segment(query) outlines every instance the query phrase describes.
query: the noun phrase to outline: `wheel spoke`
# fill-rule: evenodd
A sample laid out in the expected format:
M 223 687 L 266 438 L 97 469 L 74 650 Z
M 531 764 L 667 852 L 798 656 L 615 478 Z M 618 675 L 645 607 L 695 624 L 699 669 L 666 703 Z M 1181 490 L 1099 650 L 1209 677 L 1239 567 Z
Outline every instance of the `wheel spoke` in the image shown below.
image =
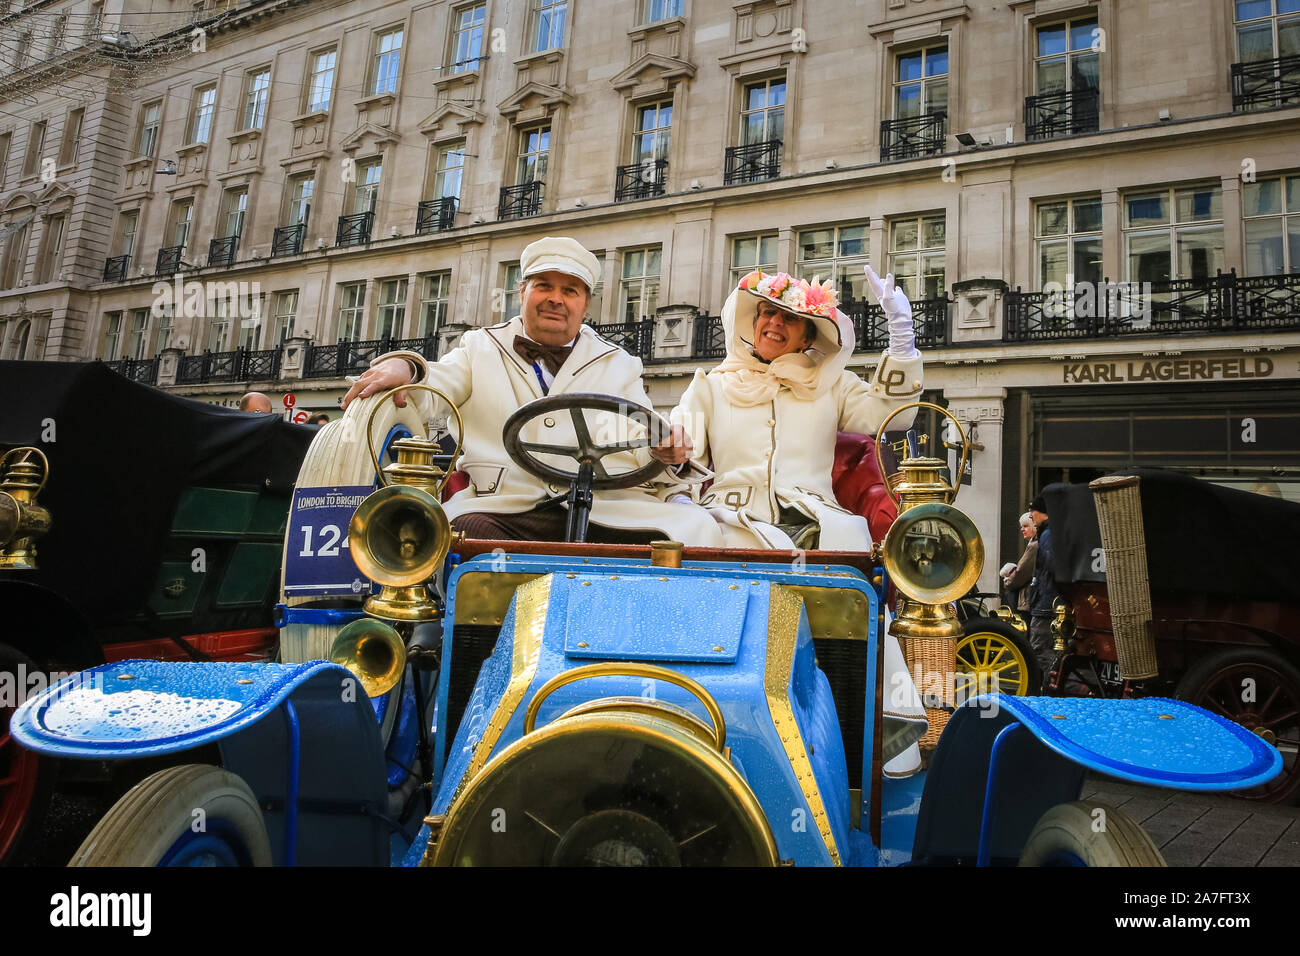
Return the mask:
M 613 453 L 630 450 L 648 446 L 649 442 L 645 437 L 633 439 L 598 446 L 592 451 L 601 458 Z
M 1284 721 L 1288 721 L 1294 719 L 1300 711 L 1293 710 L 1268 720 L 1261 720 L 1261 726 L 1272 727 Z
M 570 415 L 574 426 L 575 434 L 579 443 L 577 451 L 583 456 L 589 456 L 594 450 L 595 446 L 588 429 L 586 419 L 579 408 L 570 408 Z
M 520 445 L 523 449 L 533 453 L 561 455 L 565 457 L 574 458 L 579 454 L 580 450 L 571 446 L 567 446 L 520 441 Z

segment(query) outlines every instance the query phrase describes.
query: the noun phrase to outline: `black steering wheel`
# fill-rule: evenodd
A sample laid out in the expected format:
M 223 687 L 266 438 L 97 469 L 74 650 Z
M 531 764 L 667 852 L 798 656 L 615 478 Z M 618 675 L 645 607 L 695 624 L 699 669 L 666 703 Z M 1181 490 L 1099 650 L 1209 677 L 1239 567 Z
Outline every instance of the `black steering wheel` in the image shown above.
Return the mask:
M 523 405 L 507 419 L 503 432 L 503 444 L 511 459 L 528 473 L 543 481 L 569 483 L 569 516 L 566 541 L 585 541 L 593 491 L 623 489 L 639 485 L 661 474 L 667 466 L 655 460 L 628 472 L 610 475 L 602 460 L 611 455 L 659 444 L 670 434 L 670 424 L 654 411 L 615 396 L 586 393 L 549 395 Z M 524 441 L 520 435 L 524 427 L 538 417 L 566 413 L 572 422 L 577 445 Z M 593 438 L 585 416 L 586 411 L 604 412 L 623 417 L 644 430 L 644 436 L 598 444 Z M 572 459 L 578 466 L 577 471 L 569 471 L 544 463 L 536 455 L 556 455 Z M 546 418 L 545 425 L 555 426 L 556 418 Z

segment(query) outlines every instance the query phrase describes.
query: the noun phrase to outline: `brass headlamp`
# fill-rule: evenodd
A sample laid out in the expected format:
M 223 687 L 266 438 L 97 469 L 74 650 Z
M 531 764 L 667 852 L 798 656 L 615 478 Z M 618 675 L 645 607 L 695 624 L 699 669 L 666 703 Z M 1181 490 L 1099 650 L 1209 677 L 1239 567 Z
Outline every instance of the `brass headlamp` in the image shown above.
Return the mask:
M 48 459 L 39 449 L 32 447 L 18 447 L 0 456 L 0 570 L 32 570 L 36 568 L 36 551 L 34 540 L 48 532 L 52 524 L 51 513 L 37 502 L 37 497 L 45 485 L 49 471 Z M 33 457 L 39 458 L 39 464 Z

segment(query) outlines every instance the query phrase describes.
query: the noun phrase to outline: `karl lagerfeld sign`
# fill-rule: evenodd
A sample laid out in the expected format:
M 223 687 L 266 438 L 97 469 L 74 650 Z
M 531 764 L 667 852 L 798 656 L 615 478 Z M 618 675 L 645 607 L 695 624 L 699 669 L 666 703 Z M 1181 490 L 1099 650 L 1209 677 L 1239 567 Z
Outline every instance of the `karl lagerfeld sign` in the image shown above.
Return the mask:
M 1063 382 L 1067 384 L 1085 384 L 1172 381 L 1178 382 L 1259 379 L 1271 377 L 1274 370 L 1274 362 L 1268 357 L 1237 357 L 1239 358 L 1172 359 L 1069 363 L 1063 363 Z

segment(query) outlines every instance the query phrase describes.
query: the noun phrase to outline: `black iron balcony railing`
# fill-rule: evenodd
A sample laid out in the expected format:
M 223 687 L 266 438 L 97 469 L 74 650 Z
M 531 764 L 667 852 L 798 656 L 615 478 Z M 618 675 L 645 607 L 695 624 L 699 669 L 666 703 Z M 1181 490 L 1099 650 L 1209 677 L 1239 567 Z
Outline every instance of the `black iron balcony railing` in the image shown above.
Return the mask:
M 306 223 L 299 223 L 278 227 L 274 230 L 271 251 L 271 258 L 283 256 L 296 255 L 302 252 L 305 239 Z
M 621 201 L 647 198 L 664 195 L 665 190 L 665 175 L 668 164 L 666 160 L 647 160 L 639 163 L 616 167 L 616 178 L 615 201 Z
M 922 116 L 882 121 L 880 130 L 881 160 L 886 161 L 936 155 L 944 152 L 946 145 L 946 111 L 936 111 Z
M 1300 103 L 1300 55 L 1289 55 L 1261 61 L 1232 64 L 1230 73 L 1234 111 L 1255 110 Z
M 247 381 L 261 379 L 279 379 L 281 349 L 252 350 L 240 348 L 235 350 L 218 352 L 206 351 L 201 354 L 182 356 L 177 373 L 177 384 L 185 385 L 218 382 Z
M 726 353 L 725 336 L 721 317 L 702 313 L 695 318 L 691 356 L 698 359 L 715 359 L 724 357 Z
M 208 267 L 228 267 L 234 264 L 239 241 L 239 235 L 210 239 L 208 262 Z
M 1006 294 L 1004 313 L 1004 341 L 1027 341 L 1101 338 L 1119 336 L 1224 333 L 1300 329 L 1300 273 L 1239 278 L 1234 271 L 1209 277 L 1148 283 L 1076 283 L 1074 290 L 1027 292 L 1017 289 Z
M 1069 91 L 1062 91 L 1031 96 L 1025 99 L 1024 116 L 1027 140 L 1040 140 L 1075 134 L 1095 132 L 1099 129 L 1099 90 L 1094 88 Z
M 185 248 L 182 244 L 177 246 L 165 247 L 159 249 L 157 254 L 155 275 L 171 275 L 183 270 L 186 265 L 183 261 L 183 256 Z
M 453 228 L 458 207 L 458 198 L 449 196 L 437 199 L 421 201 L 417 206 L 416 234 L 424 234 Z
M 156 383 L 158 363 L 157 359 L 142 359 L 125 358 L 104 363 L 108 367 L 128 378 L 139 383 L 152 385 Z
M 890 346 L 887 317 L 879 304 L 866 300 L 847 297 L 838 306 L 853 322 L 855 337 L 855 352 L 878 352 Z M 949 307 L 952 301 L 945 296 L 912 301 L 915 335 L 915 343 L 918 348 L 937 348 L 946 346 L 949 341 Z
M 655 323 L 653 319 L 643 319 L 630 322 L 601 324 L 593 326 L 594 330 L 608 341 L 622 348 L 627 352 L 640 358 L 645 362 L 653 359 L 654 349 L 654 329 Z
M 437 359 L 438 338 L 435 333 L 424 337 L 403 339 L 390 338 L 356 341 L 343 341 L 326 345 L 315 345 L 308 348 L 303 374 L 303 378 L 331 378 L 364 372 L 375 358 L 388 352 L 399 350 L 415 351 L 431 360 Z
M 374 211 L 369 211 L 361 213 L 339 216 L 336 235 L 336 245 L 341 247 L 364 244 L 370 242 L 374 219 Z
M 241 378 L 246 380 L 261 379 L 278 379 L 280 375 L 280 361 L 282 352 L 280 348 L 259 350 L 243 350 Z
M 780 157 L 782 140 L 776 139 L 747 145 L 730 147 L 725 150 L 724 184 L 728 185 L 761 181 L 776 178 L 780 173 Z
M 534 215 L 540 212 L 544 183 L 541 179 L 500 188 L 497 220 L 510 220 Z
M 106 258 L 103 275 L 103 281 L 123 281 L 127 278 L 131 257 L 127 255 Z

